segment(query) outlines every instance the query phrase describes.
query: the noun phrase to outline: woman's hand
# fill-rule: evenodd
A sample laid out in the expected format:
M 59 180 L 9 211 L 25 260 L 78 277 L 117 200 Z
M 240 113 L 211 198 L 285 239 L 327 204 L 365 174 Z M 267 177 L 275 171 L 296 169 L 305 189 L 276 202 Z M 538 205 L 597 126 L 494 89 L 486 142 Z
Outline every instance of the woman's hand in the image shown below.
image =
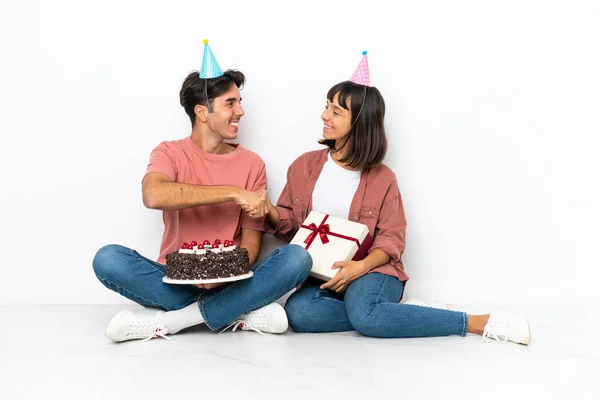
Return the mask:
M 261 218 L 268 214 L 271 204 L 267 191 L 263 190 L 264 191 L 254 193 L 259 198 L 262 203 L 254 206 L 247 204 L 240 204 L 242 210 L 251 218 Z
M 235 202 L 237 204 L 241 207 L 243 211 L 247 213 L 251 218 L 261 218 L 267 213 L 270 206 L 270 201 L 267 205 L 268 200 L 268 196 L 266 190 L 259 192 L 253 192 L 243 189 L 239 189 L 238 197 Z
M 320 286 L 321 289 L 328 289 L 340 293 L 344 291 L 350 283 L 366 274 L 369 270 L 363 260 L 361 261 L 345 261 L 337 262 L 330 268 L 335 269 L 340 269 L 332 279 Z

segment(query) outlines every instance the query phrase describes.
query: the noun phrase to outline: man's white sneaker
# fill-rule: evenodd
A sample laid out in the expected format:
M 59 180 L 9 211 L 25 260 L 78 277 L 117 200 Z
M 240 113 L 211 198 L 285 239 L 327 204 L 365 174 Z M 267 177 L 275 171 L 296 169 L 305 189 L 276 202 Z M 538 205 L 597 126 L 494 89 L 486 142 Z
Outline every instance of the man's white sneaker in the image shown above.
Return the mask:
M 483 340 L 489 343 L 493 339 L 503 343 L 507 341 L 525 345 L 529 344 L 531 336 L 530 331 L 530 327 L 526 317 L 520 314 L 510 313 L 497 313 L 491 315 L 484 329 L 483 336 Z
M 166 335 L 168 332 L 164 324 L 163 317 L 164 311 L 160 311 L 152 309 L 143 309 L 145 310 L 133 311 L 125 310 L 118 313 L 112 318 L 107 327 L 105 335 L 109 339 L 115 342 L 119 342 L 136 339 L 140 339 L 149 340 L 155 337 L 161 337 L 169 339 Z
M 446 304 L 439 300 L 437 300 L 430 304 L 426 304 L 426 303 L 418 299 L 411 299 L 405 302 L 402 302 L 402 304 L 416 305 L 418 306 L 435 308 L 449 310 L 449 308 Z
M 282 333 L 286 331 L 288 327 L 288 321 L 287 316 L 283 307 L 277 303 L 272 303 L 265 306 L 242 315 L 228 326 L 221 331 L 222 332 L 232 327 L 234 332 L 239 328 L 243 330 L 252 330 L 261 334 L 266 333 Z

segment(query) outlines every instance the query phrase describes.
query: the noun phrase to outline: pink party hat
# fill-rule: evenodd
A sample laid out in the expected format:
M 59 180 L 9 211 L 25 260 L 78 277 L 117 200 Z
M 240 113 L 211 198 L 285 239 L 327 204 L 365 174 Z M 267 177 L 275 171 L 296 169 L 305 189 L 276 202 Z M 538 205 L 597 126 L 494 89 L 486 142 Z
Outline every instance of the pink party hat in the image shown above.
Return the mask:
M 371 86 L 370 83 L 370 78 L 368 62 L 367 51 L 363 51 L 362 54 L 363 56 L 359 64 L 350 79 L 351 82 L 358 84 L 367 86 Z

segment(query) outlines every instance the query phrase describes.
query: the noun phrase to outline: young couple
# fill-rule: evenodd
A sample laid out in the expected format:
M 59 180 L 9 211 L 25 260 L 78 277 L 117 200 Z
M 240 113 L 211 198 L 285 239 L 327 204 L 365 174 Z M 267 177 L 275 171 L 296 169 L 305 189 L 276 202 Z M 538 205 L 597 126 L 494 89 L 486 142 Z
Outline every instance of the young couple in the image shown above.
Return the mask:
M 98 251 L 93 261 L 95 275 L 107 287 L 145 307 L 139 311 L 120 311 L 108 324 L 106 336 L 114 342 L 167 336 L 189 327 L 205 323 L 213 332 L 230 327 L 269 333 L 284 333 L 289 326 L 296 332 L 335 332 L 355 330 L 366 336 L 392 338 L 479 334 L 488 339 L 528 344 L 530 340 L 529 325 L 525 317 L 518 314 L 471 315 L 451 310 L 399 303 L 407 280 L 401 258 L 405 247 L 406 220 L 395 173 L 382 163 L 386 152 L 386 138 L 384 126 L 385 103 L 377 88 L 370 86 L 366 52 L 350 80 L 336 84 L 328 92 L 323 114 L 323 149 L 303 154 L 289 166 L 286 184 L 276 205 L 271 204 L 266 188 L 265 164 L 259 156 L 241 146 L 224 142 L 237 138 L 238 126 L 243 114 L 240 92 L 246 78 L 240 71 L 228 70 L 222 73 L 206 41 L 202 69 L 187 75 L 180 92 L 180 101 L 192 123 L 192 134 L 185 139 L 162 143 L 153 150 L 142 184 L 144 206 L 163 211 L 164 231 L 158 261 L 147 259 L 134 250 L 118 245 L 108 245 Z M 329 282 L 318 282 L 308 278 L 312 263 L 310 254 L 302 246 L 286 245 L 258 261 L 264 231 L 290 241 L 311 210 L 365 224 L 373 238 L 373 244 L 364 260 L 338 262 L 333 265 L 339 271 Z M 181 243 L 200 238 L 233 238 L 235 244 L 248 249 L 254 277 L 232 283 L 204 285 L 172 285 L 161 282 L 166 273 L 165 255 L 178 250 Z M 284 308 L 274 302 L 301 284 L 300 288 L 289 297 Z

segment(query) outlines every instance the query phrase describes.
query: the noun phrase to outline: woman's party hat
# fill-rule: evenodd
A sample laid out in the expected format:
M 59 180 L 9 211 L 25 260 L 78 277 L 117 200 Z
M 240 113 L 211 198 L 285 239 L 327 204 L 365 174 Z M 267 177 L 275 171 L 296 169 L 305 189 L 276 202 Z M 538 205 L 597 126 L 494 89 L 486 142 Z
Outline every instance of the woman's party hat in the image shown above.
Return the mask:
M 363 56 L 359 64 L 350 79 L 351 82 L 362 85 L 366 86 L 370 86 L 370 78 L 368 62 L 367 51 L 363 51 L 362 54 Z

